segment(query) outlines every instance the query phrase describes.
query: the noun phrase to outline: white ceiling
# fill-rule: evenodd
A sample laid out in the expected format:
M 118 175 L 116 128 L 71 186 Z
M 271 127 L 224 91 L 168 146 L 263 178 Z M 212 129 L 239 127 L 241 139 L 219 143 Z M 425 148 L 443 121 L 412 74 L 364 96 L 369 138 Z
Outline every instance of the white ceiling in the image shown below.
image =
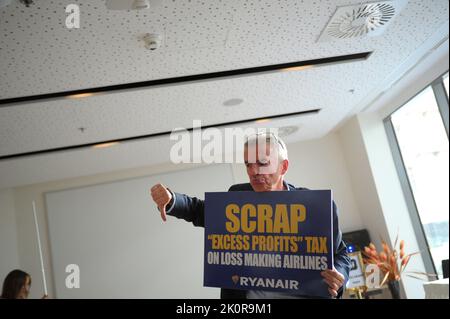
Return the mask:
M 325 135 L 351 115 L 364 108 L 368 97 L 382 91 L 393 76 L 399 77 L 422 56 L 448 34 L 449 1 L 445 0 L 411 0 L 381 36 L 356 38 L 327 42 L 316 42 L 338 6 L 357 4 L 361 2 L 352 0 L 294 1 L 251 1 L 219 0 L 165 1 L 157 8 L 139 11 L 107 11 L 102 0 L 38 1 L 28 9 L 14 0 L 10 6 L 0 9 L 0 99 L 50 93 L 261 66 L 373 51 L 368 60 L 344 64 L 324 66 L 295 72 L 284 72 L 119 92 L 80 99 L 61 99 L 0 106 L 0 156 L 117 139 L 168 131 L 178 127 L 192 127 L 192 119 L 198 119 L 209 125 L 319 108 L 320 114 L 272 121 L 273 126 L 299 125 L 300 129 L 288 139 L 295 141 L 317 138 Z M 139 142 L 125 143 L 107 150 L 89 149 L 0 161 L 0 187 L 8 187 L 140 166 L 166 161 L 169 148 L 168 136 Z M 71 3 L 79 3 L 81 11 L 81 28 L 69 30 L 65 26 L 65 6 Z M 141 37 L 147 33 L 161 33 L 164 37 L 163 46 L 155 51 L 146 50 Z M 244 99 L 243 104 L 224 107 L 223 102 L 233 98 Z

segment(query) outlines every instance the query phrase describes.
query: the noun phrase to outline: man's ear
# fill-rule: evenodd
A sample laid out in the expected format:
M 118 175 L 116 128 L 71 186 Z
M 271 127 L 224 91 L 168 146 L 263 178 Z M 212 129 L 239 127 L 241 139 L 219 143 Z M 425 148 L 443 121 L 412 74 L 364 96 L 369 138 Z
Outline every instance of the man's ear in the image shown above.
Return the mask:
M 289 165 L 289 161 L 286 159 L 282 161 L 282 168 L 281 175 L 285 175 L 287 172 Z

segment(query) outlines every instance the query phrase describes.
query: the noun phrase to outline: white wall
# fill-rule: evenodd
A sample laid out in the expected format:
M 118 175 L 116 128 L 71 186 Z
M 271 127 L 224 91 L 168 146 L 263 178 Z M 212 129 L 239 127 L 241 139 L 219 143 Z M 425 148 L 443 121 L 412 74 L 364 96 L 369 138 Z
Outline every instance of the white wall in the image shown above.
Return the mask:
M 50 252 L 50 246 L 47 216 L 44 198 L 44 193 L 78 187 L 93 185 L 115 181 L 173 171 L 189 168 L 197 167 L 200 165 L 177 165 L 165 164 L 156 166 L 141 168 L 130 170 L 60 181 L 46 183 L 17 188 L 14 190 L 15 209 L 17 224 L 19 262 L 22 268 L 28 272 L 33 277 L 33 286 L 30 294 L 30 298 L 39 298 L 42 296 L 43 288 L 39 257 L 37 248 L 34 222 L 32 218 L 32 213 L 31 202 L 35 199 L 38 219 L 39 221 L 44 262 L 46 270 L 47 283 L 50 297 L 55 297 L 55 287 L 53 277 L 52 258 Z
M 387 230 L 386 222 L 383 216 L 383 211 L 378 196 L 377 190 L 371 168 L 358 119 L 355 115 L 345 126 L 340 129 L 339 134 L 346 160 L 347 165 L 352 168 L 349 171 L 352 187 L 359 212 L 359 216 L 364 226 L 369 232 L 369 234 L 374 243 L 380 245 L 380 236 L 384 238 L 389 238 Z
M 131 298 L 135 299 L 160 298 L 219 298 L 219 289 L 203 287 L 204 229 L 170 216 L 165 224 L 149 195 L 149 188 L 159 182 L 202 199 L 205 192 L 225 191 L 233 184 L 230 164 L 216 164 L 193 169 L 136 178 L 48 193 L 45 195 L 53 261 L 55 286 L 58 298 Z M 79 289 L 68 289 L 65 284 L 67 274 L 64 269 L 71 263 L 80 266 L 81 282 Z
M 359 116 L 359 121 L 363 132 L 363 136 L 366 147 L 378 195 L 392 244 L 397 236 L 406 242 L 405 248 L 408 253 L 424 251 L 427 247 L 420 247 L 416 238 L 409 212 L 391 153 L 389 151 L 389 144 L 382 120 L 378 114 L 364 114 Z M 408 298 L 424 298 L 423 283 L 419 280 L 413 279 L 404 275 L 402 281 Z M 407 269 L 422 272 L 426 272 L 422 256 L 418 255 L 411 258 Z
M 356 230 L 364 228 L 356 202 L 355 196 L 351 184 L 349 167 L 346 163 L 341 144 L 337 134 L 332 133 L 321 139 L 313 140 L 305 142 L 289 145 L 290 167 L 286 179 L 297 185 L 313 189 L 332 189 L 333 193 L 334 199 L 339 209 L 339 215 L 340 225 L 343 232 Z
M 382 120 L 378 115 L 373 113 L 360 115 L 352 119 L 341 129 L 340 134 L 347 158 L 347 162 L 352 167 L 351 178 L 362 220 L 368 230 L 372 240 L 379 249 L 381 246 L 380 237 L 384 238 L 392 247 L 397 236 L 405 241 L 408 254 L 425 248 L 419 246 L 414 233 L 413 227 L 403 194 L 389 146 Z M 412 279 L 406 276 L 402 276 L 402 284 L 407 297 L 419 299 L 424 297 L 423 283 L 419 280 Z M 421 256 L 413 256 L 407 268 L 425 272 L 424 264 Z
M 19 264 L 16 221 L 15 216 L 13 189 L 5 189 L 0 191 L 0 288 L 3 283 L 3 281 L 6 276 L 11 270 L 20 268 Z

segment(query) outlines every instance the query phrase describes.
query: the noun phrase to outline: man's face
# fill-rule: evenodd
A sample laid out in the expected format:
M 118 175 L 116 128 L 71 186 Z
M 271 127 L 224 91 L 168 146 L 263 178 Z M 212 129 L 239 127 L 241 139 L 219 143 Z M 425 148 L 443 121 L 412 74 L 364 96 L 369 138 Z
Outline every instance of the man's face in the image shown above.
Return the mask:
M 288 160 L 281 160 L 277 152 L 277 147 L 275 146 L 270 147 L 270 144 L 267 144 L 265 152 L 261 151 L 261 155 L 257 145 L 249 145 L 244 148 L 244 160 L 251 185 L 254 191 L 258 192 L 269 191 L 283 190 L 283 176 L 286 172 L 288 167 Z

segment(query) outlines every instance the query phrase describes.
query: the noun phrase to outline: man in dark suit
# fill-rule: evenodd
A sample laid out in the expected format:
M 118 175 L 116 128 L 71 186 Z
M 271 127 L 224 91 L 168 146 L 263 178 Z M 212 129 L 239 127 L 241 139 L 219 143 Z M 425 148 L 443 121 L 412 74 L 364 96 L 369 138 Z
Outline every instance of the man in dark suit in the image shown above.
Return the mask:
M 283 180 L 289 165 L 286 146 L 282 140 L 272 134 L 259 134 L 248 139 L 244 148 L 244 159 L 250 183 L 234 185 L 230 187 L 229 191 L 254 191 L 258 192 L 269 191 L 288 191 L 305 190 L 305 188 L 297 188 Z M 196 226 L 204 227 L 204 200 L 173 192 L 161 184 L 156 184 L 151 189 L 151 195 L 158 207 L 162 219 L 166 222 L 166 214 L 191 222 Z M 333 201 L 333 229 L 334 265 L 332 270 L 326 270 L 321 273 L 329 288 L 330 297 L 340 297 L 347 281 L 350 268 L 350 260 L 346 252 L 346 247 L 342 239 L 342 234 L 339 228 L 337 208 Z M 283 293 L 276 293 L 264 291 L 221 289 L 221 298 L 290 298 L 295 297 L 304 298 L 309 296 L 294 296 Z

